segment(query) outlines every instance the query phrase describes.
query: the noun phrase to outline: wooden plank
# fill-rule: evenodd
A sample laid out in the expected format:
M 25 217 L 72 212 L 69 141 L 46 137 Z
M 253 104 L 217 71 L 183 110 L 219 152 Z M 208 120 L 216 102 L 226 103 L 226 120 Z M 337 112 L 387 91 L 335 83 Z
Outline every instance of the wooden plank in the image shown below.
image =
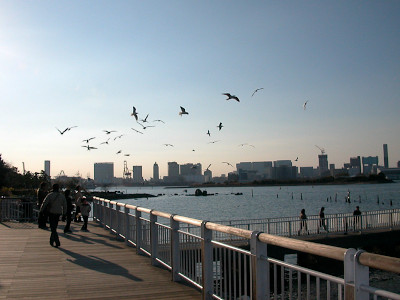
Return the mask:
M 79 230 L 80 224 L 72 224 L 73 234 L 67 235 L 62 233 L 63 223 L 61 223 L 58 230 L 61 243 L 60 249 L 49 246 L 50 231 L 38 229 L 34 226 L 21 226 L 17 229 L 8 227 L 0 224 L 0 299 L 145 299 L 201 299 L 201 293 L 192 287 L 171 281 L 171 273 L 167 270 L 152 266 L 148 257 L 136 255 L 134 248 L 125 245 L 123 241 L 116 240 L 114 236 L 95 223 L 89 223 L 89 232 L 83 232 Z

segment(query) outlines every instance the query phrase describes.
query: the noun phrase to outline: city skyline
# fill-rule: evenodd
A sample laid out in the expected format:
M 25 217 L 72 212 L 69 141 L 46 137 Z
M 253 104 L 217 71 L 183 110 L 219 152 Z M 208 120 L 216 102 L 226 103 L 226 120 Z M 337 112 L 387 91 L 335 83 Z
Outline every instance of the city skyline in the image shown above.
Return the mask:
M 384 162 L 382 144 L 388 144 L 389 167 L 395 167 L 400 157 L 399 123 L 400 101 L 400 37 L 398 33 L 400 5 L 398 1 L 373 2 L 337 1 L 328 3 L 301 1 L 286 3 L 269 1 L 239 2 L 122 1 L 91 3 L 59 1 L 52 3 L 45 1 L 16 1 L 0 2 L 0 90 L 2 119 L 0 135 L 2 159 L 21 170 L 24 162 L 26 171 L 41 172 L 45 160 L 51 161 L 51 176 L 62 172 L 70 176 L 77 174 L 93 177 L 93 163 L 113 161 L 116 176 L 122 176 L 125 159 L 129 166 L 142 165 L 144 179 L 152 178 L 154 161 L 158 163 L 160 177 L 167 173 L 167 162 L 175 161 L 181 164 L 199 161 L 204 167 L 210 165 L 214 176 L 228 173 L 233 169 L 223 162 L 294 160 L 299 168 L 318 165 L 319 147 L 325 149 L 329 163 L 340 167 L 353 156 L 378 156 L 380 164 Z M 237 96 L 240 101 L 228 100 L 225 93 Z M 141 125 L 135 120 L 133 106 Z M 188 113 L 180 115 L 182 106 Z

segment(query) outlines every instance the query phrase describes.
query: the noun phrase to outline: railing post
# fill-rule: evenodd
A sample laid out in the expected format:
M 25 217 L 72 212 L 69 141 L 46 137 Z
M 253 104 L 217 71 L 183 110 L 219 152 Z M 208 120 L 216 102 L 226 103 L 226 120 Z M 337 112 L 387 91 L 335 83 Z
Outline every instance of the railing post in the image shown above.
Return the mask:
M 116 239 L 118 239 L 120 234 L 121 234 L 120 221 L 119 223 L 120 217 L 120 207 L 117 203 L 116 206 L 116 220 L 115 220 L 117 224 L 116 225 L 116 229 L 115 227 L 116 233 Z
M 141 212 L 137 209 L 140 207 L 136 207 L 135 211 L 136 231 L 136 252 L 137 254 L 141 254 L 142 235 L 142 229 Z
M 106 211 L 108 211 L 108 203 L 104 201 L 103 202 L 103 225 L 104 229 L 108 230 L 107 229 L 107 224 L 106 215 Z
M 366 291 L 362 291 L 360 286 L 369 286 L 369 267 L 363 265 L 359 263 L 359 256 L 365 251 L 363 250 L 359 250 L 355 253 L 354 258 L 354 275 L 355 295 L 355 299 L 368 299 L 369 295 L 370 294 Z
M 125 234 L 124 232 L 125 240 L 125 244 L 128 245 L 129 243 L 130 225 L 130 220 L 129 215 L 130 209 L 125 206 L 128 204 L 125 204 L 124 207 L 124 217 L 125 223 L 124 221 L 125 229 Z
M 250 244 L 251 256 L 252 276 L 253 280 L 252 283 L 253 299 L 268 299 L 270 291 L 269 268 L 269 264 L 267 260 L 267 244 L 263 243 L 259 241 L 258 237 L 261 232 L 253 231 L 251 237 Z
M 212 242 L 212 231 L 206 228 L 207 221 L 203 221 L 201 225 L 202 249 L 201 248 L 202 258 L 202 284 L 203 282 L 202 299 L 204 300 L 208 299 L 212 299 L 213 289 L 213 258 L 212 245 L 211 240 Z
M 179 232 L 180 223 L 174 220 L 174 215 L 170 215 L 170 223 L 171 231 L 170 236 L 171 242 L 170 240 L 171 250 L 171 264 L 172 272 L 171 270 L 172 277 L 172 281 L 176 282 L 181 280 L 179 279 L 181 279 L 179 275 L 180 271 L 180 253 Z
M 157 221 L 157 216 L 153 214 L 153 210 L 151 210 L 150 213 L 150 239 L 151 259 L 151 264 L 154 266 L 158 265 L 157 261 L 158 253 L 158 228 L 156 223 Z
M 292 221 L 289 221 L 289 237 L 292 237 Z
M 393 230 L 393 211 L 391 211 L 389 217 L 390 229 Z
M 109 219 L 108 221 L 111 234 L 112 232 L 112 228 L 113 230 L 112 226 L 113 222 L 112 221 L 113 209 L 113 205 L 110 200 L 109 205 Z
M 344 282 L 345 286 L 344 287 L 344 299 L 347 300 L 354 300 L 354 269 L 354 257 L 357 251 L 355 249 L 351 248 L 345 252 L 344 261 Z

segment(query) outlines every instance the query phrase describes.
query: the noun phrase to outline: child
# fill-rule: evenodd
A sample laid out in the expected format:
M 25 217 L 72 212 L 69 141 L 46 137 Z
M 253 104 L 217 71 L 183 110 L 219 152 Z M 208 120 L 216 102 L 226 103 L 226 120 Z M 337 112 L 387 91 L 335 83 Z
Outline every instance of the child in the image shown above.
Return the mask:
M 81 212 L 80 212 L 82 216 L 84 223 L 81 229 L 83 231 L 87 231 L 87 227 L 89 214 L 91 210 L 91 206 L 90 205 L 86 199 L 85 197 L 82 198 L 81 207 Z

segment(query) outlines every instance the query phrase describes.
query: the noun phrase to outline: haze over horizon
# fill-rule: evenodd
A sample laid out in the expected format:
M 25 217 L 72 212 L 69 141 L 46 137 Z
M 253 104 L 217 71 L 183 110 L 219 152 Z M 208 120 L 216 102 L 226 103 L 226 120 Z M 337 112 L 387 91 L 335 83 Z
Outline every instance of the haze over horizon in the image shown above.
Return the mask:
M 44 160 L 51 160 L 51 175 L 55 176 L 63 170 L 69 177 L 79 173 L 93 178 L 93 165 L 97 162 L 114 162 L 114 175 L 122 178 L 124 159 L 131 170 L 133 165 L 142 165 L 144 179 L 152 178 L 152 165 L 157 161 L 161 176 L 167 175 L 167 162 L 201 163 L 204 169 L 210 164 L 214 177 L 231 172 L 233 168 L 221 162 L 226 161 L 231 163 L 298 159 L 296 166 L 317 166 L 319 150 L 315 145 L 325 149 L 329 161 L 339 168 L 353 156 L 379 156 L 379 163 L 383 164 L 382 144 L 388 144 L 389 167 L 395 167 L 400 158 L 399 120 L 400 106 L 400 1 L 254 1 L 250 2 L 234 1 L 23 1 L 0 1 L 0 94 L 1 128 L 0 134 L 2 159 L 21 170 L 23 161 L 27 171 L 38 172 L 44 169 Z M 145 130 L 131 115 L 133 106 L 137 109 L 140 121 L 148 116 Z M 223 93 L 230 93 L 239 97 L 240 101 L 227 100 Z M 190 114 L 179 116 L 180 106 L 184 107 Z M 71 126 L 77 126 L 61 135 L 56 128 L 62 131 Z M 86 145 L 97 148 L 88 152 Z M 103 130 L 116 130 L 109 135 Z M 224 125 L 220 131 L 217 127 L 220 122 Z

